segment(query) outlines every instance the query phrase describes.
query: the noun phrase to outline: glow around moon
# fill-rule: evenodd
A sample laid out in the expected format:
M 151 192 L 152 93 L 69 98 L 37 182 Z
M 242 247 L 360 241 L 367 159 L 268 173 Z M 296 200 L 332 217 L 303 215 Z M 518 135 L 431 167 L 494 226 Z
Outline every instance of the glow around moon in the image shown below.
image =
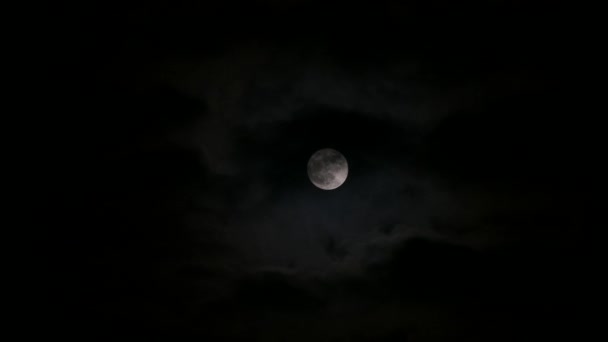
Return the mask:
M 344 156 L 336 150 L 327 148 L 315 152 L 308 161 L 308 176 L 312 183 L 317 187 L 324 190 L 332 190 L 341 186 L 345 181 L 348 175 L 348 164 Z

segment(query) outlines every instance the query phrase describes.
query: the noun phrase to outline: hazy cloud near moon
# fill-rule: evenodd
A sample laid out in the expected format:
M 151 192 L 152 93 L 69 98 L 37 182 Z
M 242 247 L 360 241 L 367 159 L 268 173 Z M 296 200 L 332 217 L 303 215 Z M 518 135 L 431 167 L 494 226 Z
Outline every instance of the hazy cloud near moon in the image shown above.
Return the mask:
M 402 61 L 388 63 L 379 68 L 367 69 L 342 64 L 327 57 L 327 53 L 317 47 L 305 52 L 286 49 L 279 50 L 272 46 L 253 46 L 236 46 L 220 56 L 190 63 L 181 63 L 178 68 L 172 63 L 166 65 L 161 77 L 166 78 L 175 87 L 189 96 L 200 99 L 208 105 L 209 112 L 200 124 L 200 131 L 192 133 L 212 165 L 225 165 L 233 170 L 235 166 L 231 166 L 232 137 L 243 130 L 254 129 L 261 125 L 290 121 L 304 109 L 313 106 L 326 107 L 344 111 L 354 111 L 409 124 L 426 129 L 433 123 L 462 106 L 477 99 L 484 88 L 473 83 L 448 89 L 438 89 L 431 83 L 426 84 L 417 79 L 423 68 L 405 57 Z
M 569 78 L 567 67 L 578 74 L 588 55 L 566 45 L 568 39 L 583 42 L 562 19 L 570 17 L 570 7 L 561 15 L 546 15 L 557 6 L 540 6 L 530 15 L 531 2 L 477 1 L 468 6 L 453 1 L 436 11 L 437 1 L 414 2 L 374 1 L 367 4 L 317 1 L 307 9 L 293 11 L 303 18 L 292 22 L 290 13 L 262 8 L 271 21 L 247 11 L 238 14 L 232 1 L 217 2 L 226 15 L 215 17 L 207 1 L 156 7 L 152 14 L 139 6 L 123 16 L 112 8 L 91 8 L 89 13 L 99 15 L 94 37 L 84 34 L 69 46 L 86 46 L 88 60 L 69 59 L 66 64 L 77 63 L 76 80 L 60 92 L 75 111 L 77 139 L 65 139 L 76 148 L 60 178 L 47 177 L 67 199 L 64 211 L 72 216 L 47 230 L 59 258 L 49 261 L 53 302 L 48 311 L 52 328 L 81 340 L 128 335 L 176 340 L 190 334 L 198 341 L 516 341 L 533 329 L 541 341 L 571 330 L 576 341 L 589 324 L 584 303 L 598 303 L 591 290 L 601 273 L 600 242 L 589 233 L 598 226 L 587 213 L 599 203 L 587 193 L 599 184 L 591 175 L 600 171 L 585 159 L 600 160 L 603 154 L 590 148 L 589 122 L 580 107 L 589 99 L 585 83 Z M 346 155 L 350 169 L 347 182 L 336 191 L 318 191 L 308 179 L 305 165 L 313 152 L 329 146 Z M 481 16 L 472 8 L 502 4 Z M 116 33 L 105 38 L 105 28 L 116 27 Z M 354 6 L 359 15 L 343 15 Z M 48 164 L 60 166 L 53 153 Z M 68 177 L 76 190 L 67 191 Z M 350 25 L 334 25 L 343 19 Z
M 205 221 L 218 222 L 217 239 L 239 251 L 245 265 L 292 267 L 317 271 L 329 269 L 344 261 L 362 263 L 362 246 L 375 239 L 374 229 L 394 224 L 433 238 L 447 237 L 458 243 L 481 244 L 498 237 L 484 234 L 480 216 L 458 213 L 493 210 L 476 202 L 473 190 L 454 189 L 426 169 L 423 160 L 429 134 L 447 117 L 459 112 L 482 95 L 481 86 L 471 82 L 455 87 L 436 87 L 433 82 L 420 80 L 425 70 L 414 61 L 392 62 L 375 69 L 339 65 L 321 50 L 303 53 L 260 46 L 234 47 L 220 57 L 165 69 L 170 84 L 187 96 L 205 102 L 208 111 L 174 138 L 182 145 L 198 150 L 215 184 L 198 201 L 214 215 L 190 222 L 194 229 Z M 307 191 L 306 162 L 312 150 L 332 145 L 348 156 L 353 172 L 340 194 L 319 197 Z M 341 248 L 343 256 L 338 260 L 326 253 L 328 241 Z M 467 228 L 447 229 L 440 223 L 447 220 Z M 369 135 L 382 136 L 382 142 L 365 140 Z M 398 233 L 392 239 L 411 237 Z M 224 207 L 230 207 L 230 212 L 222 212 Z M 341 124 L 350 131 L 343 133 Z

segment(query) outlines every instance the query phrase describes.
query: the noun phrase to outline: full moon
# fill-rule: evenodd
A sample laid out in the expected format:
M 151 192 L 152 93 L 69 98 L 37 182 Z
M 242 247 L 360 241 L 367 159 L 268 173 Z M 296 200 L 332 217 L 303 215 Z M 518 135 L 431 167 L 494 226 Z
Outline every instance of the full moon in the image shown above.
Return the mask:
M 326 148 L 315 152 L 308 161 L 308 176 L 312 183 L 317 187 L 324 190 L 333 190 L 341 186 L 345 181 L 348 175 L 348 164 L 344 156 L 339 152 L 333 149 Z

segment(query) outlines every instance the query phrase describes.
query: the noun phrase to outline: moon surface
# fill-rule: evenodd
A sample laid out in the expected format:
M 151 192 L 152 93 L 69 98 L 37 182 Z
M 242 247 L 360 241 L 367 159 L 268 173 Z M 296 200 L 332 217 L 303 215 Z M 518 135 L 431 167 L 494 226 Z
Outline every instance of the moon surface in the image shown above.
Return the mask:
M 339 152 L 333 149 L 327 148 L 315 152 L 308 161 L 308 176 L 312 183 L 317 187 L 324 190 L 333 190 L 341 186 L 345 181 L 348 175 L 348 163 L 344 156 Z

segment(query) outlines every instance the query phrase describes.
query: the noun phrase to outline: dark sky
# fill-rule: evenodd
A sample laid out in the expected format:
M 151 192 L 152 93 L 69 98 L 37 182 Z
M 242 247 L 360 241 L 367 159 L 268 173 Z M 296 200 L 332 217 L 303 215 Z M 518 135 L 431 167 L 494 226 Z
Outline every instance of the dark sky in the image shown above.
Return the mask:
M 599 244 L 593 232 L 599 225 L 593 216 L 596 168 L 598 128 L 590 123 L 589 45 L 578 9 L 567 3 L 519 1 L 267 1 L 180 2 L 123 7 L 87 5 L 66 9 L 51 51 L 63 76 L 57 87 L 71 117 L 61 131 L 56 163 L 70 165 L 55 182 L 63 185 L 57 200 L 68 215 L 61 227 L 49 235 L 55 250 L 50 257 L 50 309 L 39 313 L 53 335 L 85 341 L 126 336 L 141 340 L 262 341 L 514 341 L 526 338 L 545 340 L 566 336 L 581 338 L 592 324 Z M 325 192 L 311 185 L 305 168 L 309 157 L 320 148 L 338 149 L 349 160 L 349 178 L 339 189 Z

